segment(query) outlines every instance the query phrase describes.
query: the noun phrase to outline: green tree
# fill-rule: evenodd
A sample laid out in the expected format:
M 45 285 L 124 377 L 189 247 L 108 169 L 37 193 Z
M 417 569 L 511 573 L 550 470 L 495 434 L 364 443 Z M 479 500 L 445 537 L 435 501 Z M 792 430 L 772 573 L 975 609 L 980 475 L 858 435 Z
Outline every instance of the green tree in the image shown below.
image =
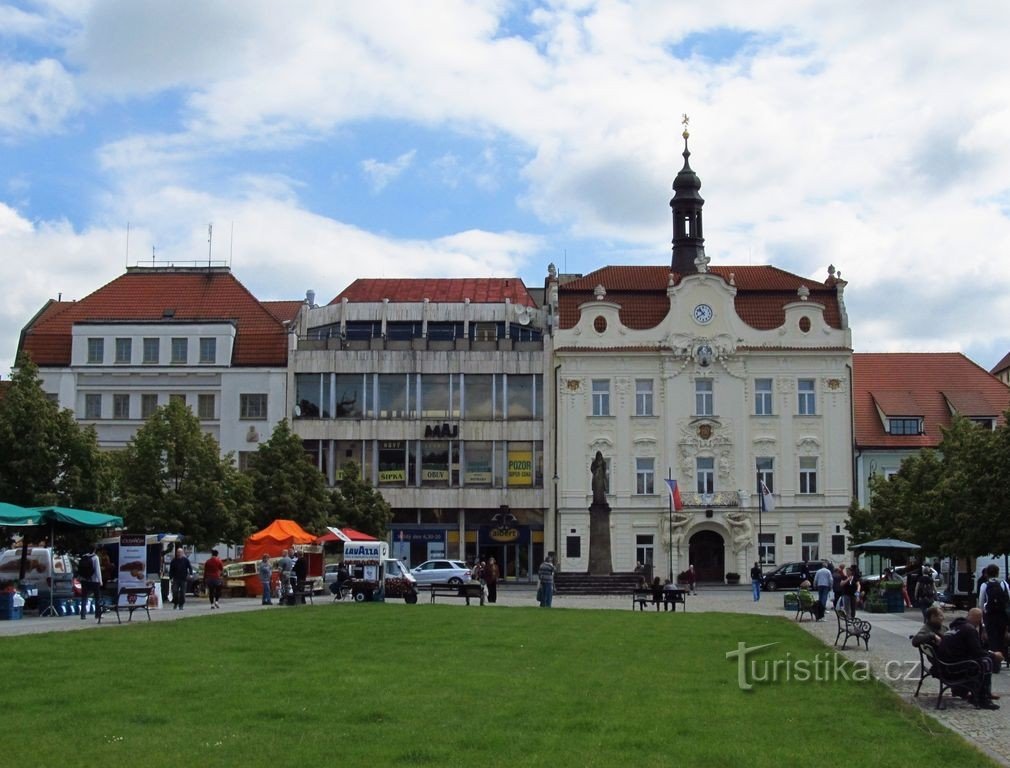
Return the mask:
M 81 428 L 70 410 L 61 410 L 43 392 L 36 365 L 23 356 L 12 373 L 11 385 L 0 405 L 0 499 L 25 506 L 58 505 L 101 510 L 108 507 L 112 490 L 112 474 L 108 457 L 99 450 L 94 428 Z
M 324 476 L 311 462 L 304 449 L 301 438 L 292 432 L 286 420 L 282 420 L 275 428 L 269 440 L 262 443 L 256 453 L 251 457 L 248 475 L 251 481 L 255 502 L 254 522 L 261 529 L 276 519 L 290 519 L 312 532 L 322 531 L 333 513 L 333 503 Z
M 252 490 L 250 480 L 235 469 L 231 456 L 220 458 L 218 442 L 211 436 L 202 432 L 199 421 L 183 403 L 173 402 L 157 409 L 118 457 L 120 497 L 116 505 L 129 529 L 140 532 L 178 532 L 197 547 L 205 548 L 219 542 L 239 542 L 252 531 Z
M 338 485 L 333 492 L 333 500 L 337 525 L 351 527 L 380 539 L 386 538 L 392 517 L 392 510 L 379 491 L 362 480 L 360 468 L 353 462 L 348 462 L 343 467 Z

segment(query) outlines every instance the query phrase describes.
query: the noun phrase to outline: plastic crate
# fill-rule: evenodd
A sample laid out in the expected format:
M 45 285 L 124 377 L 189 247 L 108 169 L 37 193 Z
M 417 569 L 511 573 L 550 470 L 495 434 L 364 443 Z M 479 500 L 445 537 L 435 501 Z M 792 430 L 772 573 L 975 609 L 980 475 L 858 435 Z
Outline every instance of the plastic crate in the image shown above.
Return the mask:
M 12 607 L 6 608 L 0 608 L 0 620 L 19 620 L 23 618 L 23 607 Z

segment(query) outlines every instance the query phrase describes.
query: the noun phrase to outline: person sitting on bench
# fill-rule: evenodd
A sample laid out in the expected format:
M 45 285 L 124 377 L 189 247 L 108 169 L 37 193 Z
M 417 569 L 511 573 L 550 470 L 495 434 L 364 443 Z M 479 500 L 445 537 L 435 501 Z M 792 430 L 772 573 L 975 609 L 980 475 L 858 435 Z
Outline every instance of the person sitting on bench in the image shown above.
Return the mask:
M 944 614 L 942 608 L 938 605 L 934 605 L 927 609 L 925 622 L 911 640 L 913 646 L 918 647 L 925 643 L 937 648 L 948 629 L 944 622 Z
M 993 667 L 1002 663 L 1003 658 L 1002 654 L 985 650 L 982 645 L 980 635 L 980 628 L 982 624 L 982 611 L 978 608 L 972 608 L 964 621 L 959 619 L 952 622 L 951 628 L 942 638 L 937 648 L 937 656 L 941 661 L 950 663 L 966 660 L 974 660 L 980 662 L 982 669 L 981 692 L 978 697 L 973 697 L 972 703 L 978 708 L 987 709 L 998 709 L 999 705 L 994 703 L 991 691 L 991 677 Z

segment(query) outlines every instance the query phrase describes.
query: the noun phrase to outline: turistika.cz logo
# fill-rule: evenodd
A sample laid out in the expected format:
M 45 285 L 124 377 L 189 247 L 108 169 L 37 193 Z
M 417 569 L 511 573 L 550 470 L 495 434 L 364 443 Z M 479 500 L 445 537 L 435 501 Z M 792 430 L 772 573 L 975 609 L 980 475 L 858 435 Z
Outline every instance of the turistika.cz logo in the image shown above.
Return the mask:
M 817 653 L 813 658 L 794 658 L 788 651 L 783 658 L 752 658 L 756 653 L 780 644 L 776 642 L 753 646 L 738 641 L 736 650 L 727 652 L 725 656 L 728 660 L 736 659 L 738 688 L 745 691 L 752 690 L 756 684 L 823 682 L 845 681 L 866 682 L 874 679 L 869 663 L 864 660 L 851 661 L 832 652 Z

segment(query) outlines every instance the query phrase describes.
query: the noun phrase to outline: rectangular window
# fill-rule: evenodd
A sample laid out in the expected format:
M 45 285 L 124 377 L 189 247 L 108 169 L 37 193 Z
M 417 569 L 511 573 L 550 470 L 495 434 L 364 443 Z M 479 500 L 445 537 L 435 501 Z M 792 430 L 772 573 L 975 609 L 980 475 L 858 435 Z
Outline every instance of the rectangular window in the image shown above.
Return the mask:
M 714 494 L 715 459 L 712 457 L 696 457 L 696 488 L 698 494 Z
M 408 418 L 407 402 L 408 396 L 407 376 L 403 374 L 381 374 L 377 376 L 378 382 L 378 400 L 376 410 L 380 419 L 401 419 Z
M 240 394 L 240 419 L 267 419 L 267 414 L 268 398 L 267 394 Z
M 156 338 L 147 337 L 143 339 L 143 364 L 158 364 L 160 359 L 160 339 Z
M 359 419 L 363 418 L 364 387 L 367 377 L 359 373 L 352 374 L 335 374 L 336 418 L 348 418 Z M 321 390 L 322 404 L 322 414 L 324 418 L 328 418 L 330 414 L 330 374 L 322 374 L 322 386 Z
M 171 364 L 186 364 L 188 361 L 188 338 L 172 338 L 171 343 Z
M 295 378 L 295 400 L 294 419 L 321 418 L 325 413 L 328 417 L 328 386 L 326 396 L 324 396 L 324 383 L 329 384 L 330 374 L 306 373 L 296 373 Z
M 198 417 L 202 420 L 212 420 L 216 418 L 215 403 L 215 394 L 198 394 Z
M 889 420 L 889 432 L 893 435 L 919 435 L 921 432 L 920 421 L 916 418 L 893 418 Z
M 636 416 L 653 416 L 653 380 L 649 379 L 639 379 L 635 381 L 636 391 Z
M 130 419 L 130 395 L 123 393 L 117 393 L 113 395 L 113 418 L 118 419 Z
M 100 419 L 102 416 L 102 394 L 85 394 L 85 418 L 90 419 Z
M 776 537 L 774 533 L 759 533 L 759 560 L 762 565 L 773 564 L 776 562 Z
M 464 374 L 463 379 L 463 389 L 464 419 L 474 419 L 489 420 L 494 418 L 494 390 L 497 378 L 500 385 L 500 376 L 481 374 Z
M 655 458 L 636 458 L 636 493 L 639 495 L 650 495 L 654 493 L 655 462 Z
M 534 398 L 535 390 L 533 375 L 507 375 L 505 382 L 507 390 L 507 420 L 527 420 L 535 418 L 536 414 Z
M 566 537 L 566 558 L 581 558 L 581 537 L 576 535 L 570 535 Z
M 757 476 L 756 493 L 761 494 L 763 490 L 762 487 L 762 481 L 766 486 L 770 493 L 774 493 L 774 459 L 769 457 L 760 457 L 756 458 Z
M 801 533 L 801 560 L 806 561 L 820 560 L 819 547 L 819 533 Z
M 813 379 L 800 379 L 798 382 L 798 414 L 803 415 L 816 415 L 815 382 Z
M 773 402 L 772 379 L 755 379 L 755 415 L 764 416 L 768 416 L 773 414 Z
M 146 419 L 154 414 L 158 406 L 158 396 L 155 394 L 141 394 L 141 418 Z
M 636 536 L 636 562 L 651 566 L 654 562 L 654 539 L 653 535 L 640 534 Z
M 89 338 L 87 344 L 87 360 L 88 364 L 102 364 L 104 361 L 104 338 Z
M 378 458 L 378 479 L 379 485 L 392 486 L 405 486 L 407 482 L 406 441 L 381 441 L 379 445 Z
M 115 343 L 115 364 L 130 364 L 132 361 L 132 338 L 116 338 Z
M 817 457 L 800 457 L 799 493 L 804 494 L 817 494 Z
M 179 403 L 185 406 L 187 403 L 187 399 L 185 394 L 170 394 L 168 400 L 169 404 L 175 403 Z
M 592 382 L 592 416 L 610 416 L 610 383 L 609 379 L 594 379 Z
M 447 374 L 421 374 L 420 379 L 420 418 L 425 419 L 448 419 L 450 410 L 450 384 L 451 376 Z
M 844 556 L 846 552 L 845 543 L 845 534 L 836 534 L 831 536 L 831 552 L 832 556 Z
M 463 484 L 467 486 L 490 487 L 494 484 L 493 463 L 493 443 L 489 441 L 468 441 L 463 444 L 464 461 Z
M 257 451 L 238 451 L 238 458 L 237 467 L 239 471 L 244 472 L 249 471 L 251 457 L 255 455 Z
M 210 337 L 206 337 L 199 340 L 199 362 L 202 364 L 216 364 L 216 338 Z
M 421 442 L 421 486 L 447 487 L 450 483 L 450 473 L 449 469 L 450 455 L 450 443 L 446 441 L 436 441 L 426 440 Z
M 710 416 L 714 414 L 713 390 L 713 382 L 709 379 L 697 379 L 695 383 L 696 407 L 696 415 L 703 416 Z

